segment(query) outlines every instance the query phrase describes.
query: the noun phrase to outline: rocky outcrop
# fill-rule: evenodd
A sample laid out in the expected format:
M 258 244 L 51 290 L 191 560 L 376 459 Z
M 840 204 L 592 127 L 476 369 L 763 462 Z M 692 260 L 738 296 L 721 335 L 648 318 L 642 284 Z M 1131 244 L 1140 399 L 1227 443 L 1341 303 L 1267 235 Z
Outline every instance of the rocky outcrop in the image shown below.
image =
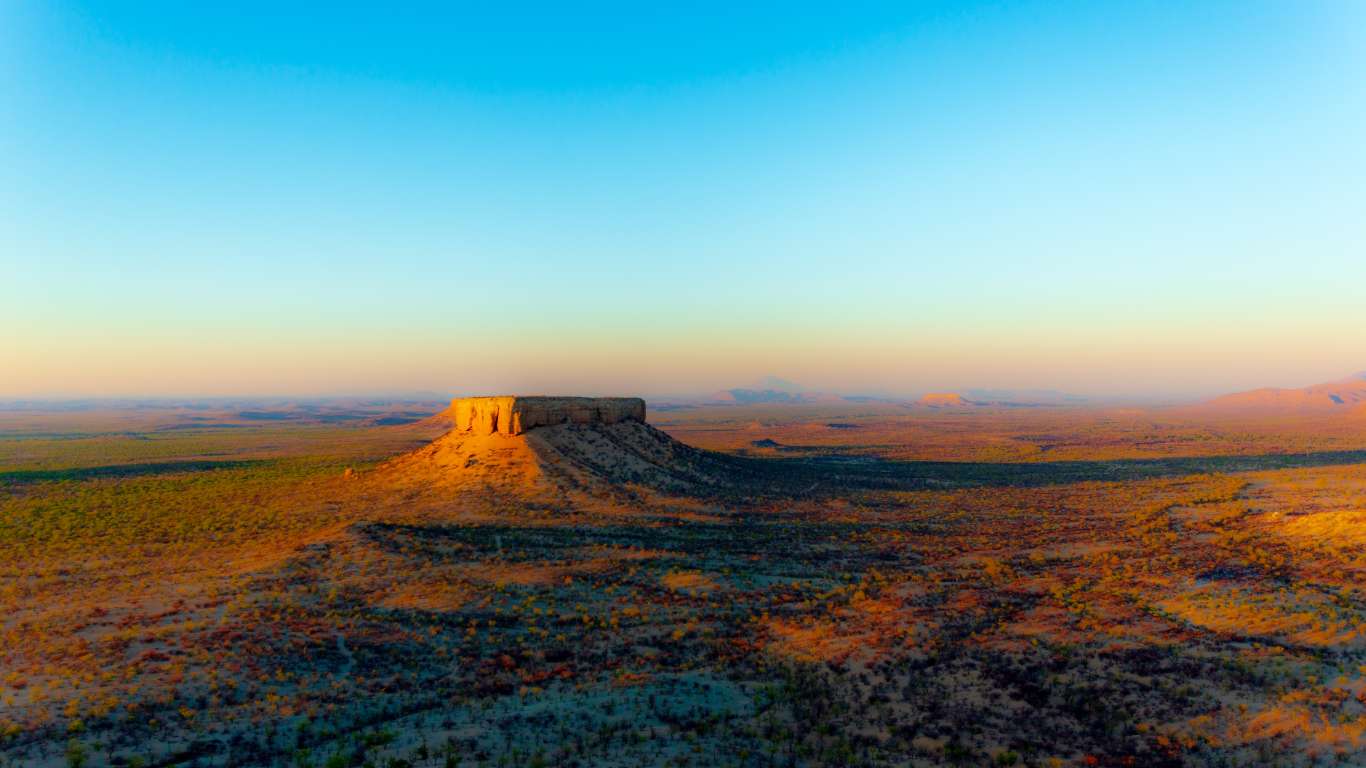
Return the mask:
M 566 424 L 613 424 L 628 421 L 645 422 L 645 402 L 639 398 L 614 398 L 519 396 L 459 398 L 453 401 L 450 409 L 454 423 L 454 432 L 461 433 L 519 435 L 538 427 Z

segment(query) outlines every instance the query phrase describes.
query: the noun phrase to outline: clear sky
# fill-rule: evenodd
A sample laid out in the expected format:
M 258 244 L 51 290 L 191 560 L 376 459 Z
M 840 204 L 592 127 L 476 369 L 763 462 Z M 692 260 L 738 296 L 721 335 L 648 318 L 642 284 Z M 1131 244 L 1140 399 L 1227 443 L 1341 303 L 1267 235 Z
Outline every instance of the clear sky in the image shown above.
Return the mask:
M 1366 368 L 1366 4 L 1358 2 L 1025 2 L 697 3 L 671 13 L 638 3 L 423 5 L 300 3 L 0 3 L 0 396 L 352 393 L 395 390 L 681 393 L 735 386 L 769 373 L 833 391 L 901 393 L 974 387 L 1047 387 L 1092 394 L 1192 395 L 1265 385 L 1305 385 Z

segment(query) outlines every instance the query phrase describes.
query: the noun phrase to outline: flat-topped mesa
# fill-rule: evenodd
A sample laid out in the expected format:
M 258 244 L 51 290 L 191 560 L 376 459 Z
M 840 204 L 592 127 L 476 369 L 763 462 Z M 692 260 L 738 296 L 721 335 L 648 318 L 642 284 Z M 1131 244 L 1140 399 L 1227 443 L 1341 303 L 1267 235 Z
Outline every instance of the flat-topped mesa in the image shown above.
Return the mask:
M 624 397 L 602 398 L 583 397 L 509 396 L 458 398 L 452 401 L 451 409 L 454 419 L 454 431 L 487 434 L 519 435 L 537 427 L 565 424 L 611 424 L 627 421 L 645 421 L 645 402 L 640 398 Z

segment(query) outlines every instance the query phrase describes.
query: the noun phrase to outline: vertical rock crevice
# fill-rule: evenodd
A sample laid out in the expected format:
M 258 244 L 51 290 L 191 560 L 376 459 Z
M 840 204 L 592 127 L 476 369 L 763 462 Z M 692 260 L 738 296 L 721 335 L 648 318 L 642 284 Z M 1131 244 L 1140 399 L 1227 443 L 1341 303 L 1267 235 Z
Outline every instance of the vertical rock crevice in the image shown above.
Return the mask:
M 561 424 L 611 424 L 627 421 L 645 422 L 645 404 L 642 398 L 617 397 L 613 398 L 522 396 L 458 398 L 452 402 L 451 409 L 455 424 L 454 431 L 487 434 L 518 435 L 539 427 Z

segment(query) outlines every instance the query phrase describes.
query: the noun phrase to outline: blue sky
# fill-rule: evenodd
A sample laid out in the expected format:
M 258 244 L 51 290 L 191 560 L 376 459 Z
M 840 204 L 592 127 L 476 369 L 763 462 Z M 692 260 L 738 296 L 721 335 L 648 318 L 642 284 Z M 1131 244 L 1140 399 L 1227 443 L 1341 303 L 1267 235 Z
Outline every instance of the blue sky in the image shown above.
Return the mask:
M 825 389 L 906 393 L 959 387 L 1050 387 L 1095 393 L 1178 396 L 1269 384 L 1302 385 L 1366 367 L 1366 6 L 1351 2 L 948 3 L 707 5 L 643 14 L 638 4 L 526 5 L 505 12 L 437 3 L 398 11 L 355 4 L 233 4 L 8 4 L 0 14 L 0 164 L 0 321 L 19 332 L 0 340 L 0 396 L 345 392 L 404 389 L 682 392 L 713 389 L 773 373 Z

